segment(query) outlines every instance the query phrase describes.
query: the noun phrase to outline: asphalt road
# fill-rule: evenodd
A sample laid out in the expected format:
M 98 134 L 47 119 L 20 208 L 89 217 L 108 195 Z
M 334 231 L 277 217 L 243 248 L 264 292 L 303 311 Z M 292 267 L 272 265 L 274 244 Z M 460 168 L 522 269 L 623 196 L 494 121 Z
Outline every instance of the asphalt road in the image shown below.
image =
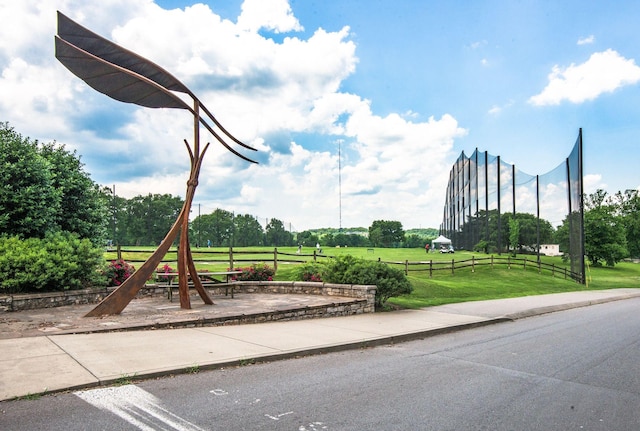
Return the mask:
M 135 384 L 46 396 L 36 399 L 0 403 L 0 430 L 296 430 L 520 430 L 638 430 L 640 426 L 640 303 L 639 298 L 571 310 L 392 345 L 164 378 Z

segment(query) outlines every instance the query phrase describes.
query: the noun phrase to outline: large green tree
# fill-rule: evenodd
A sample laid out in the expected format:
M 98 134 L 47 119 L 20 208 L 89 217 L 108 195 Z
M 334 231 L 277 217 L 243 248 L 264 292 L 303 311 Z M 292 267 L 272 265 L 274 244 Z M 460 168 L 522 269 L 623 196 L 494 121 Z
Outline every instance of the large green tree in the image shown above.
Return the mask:
M 183 205 L 183 200 L 179 197 L 168 194 L 149 194 L 145 196 L 140 195 L 126 201 L 125 218 L 124 223 L 118 220 L 118 225 L 124 224 L 125 229 L 126 233 L 123 237 L 123 243 L 129 245 L 158 245 L 166 235 L 177 218 Z
M 298 245 L 307 246 L 315 246 L 315 244 L 319 243 L 319 236 L 308 230 L 307 230 L 297 233 L 296 238 Z
M 64 146 L 55 143 L 43 144 L 22 136 L 6 123 L 0 123 L 0 214 L 0 234 L 14 235 L 23 238 L 43 238 L 49 232 L 67 231 L 97 243 L 106 240 L 107 214 L 107 203 L 96 185 L 85 172 L 78 156 L 65 150 Z
M 538 220 L 535 215 L 527 213 L 516 213 L 515 217 L 511 212 L 501 214 L 499 224 L 497 209 L 488 211 L 480 211 L 477 216 L 463 226 L 464 237 L 474 238 L 476 242 L 471 248 L 482 249 L 486 247 L 488 251 L 504 251 L 507 246 L 516 247 L 519 252 L 537 250 L 538 240 L 541 244 L 548 244 L 554 240 L 554 229 L 548 221 L 543 219 Z M 517 229 L 517 235 L 512 233 L 512 229 Z M 490 234 L 487 238 L 487 229 Z
M 60 207 L 60 191 L 53 187 L 53 173 L 51 164 L 40 154 L 37 141 L 32 141 L 28 138 L 24 138 L 5 123 L 0 123 L 0 181 L 2 185 L 0 189 L 0 233 L 18 236 L 22 238 L 43 238 L 47 231 L 52 228 Z
M 242 247 L 262 245 L 264 240 L 264 232 L 261 225 L 255 217 L 248 214 L 236 216 L 234 220 L 235 229 L 234 240 L 234 245 Z
M 212 213 L 199 216 L 195 218 L 191 224 L 192 229 L 195 233 L 191 240 L 198 242 L 200 246 L 209 245 L 217 247 L 224 246 L 228 246 L 232 245 L 234 230 L 234 216 L 232 212 L 217 208 Z
M 584 225 L 585 237 L 585 253 L 589 260 L 595 265 L 600 265 L 603 261 L 609 266 L 613 266 L 622 259 L 628 256 L 628 251 L 626 247 L 626 239 L 624 227 L 621 217 L 616 214 L 617 209 L 605 191 L 601 189 L 590 195 L 585 199 Z
M 539 220 L 535 215 L 527 213 L 516 213 L 515 219 L 512 213 L 504 213 L 501 221 L 503 241 L 513 248 L 514 246 L 521 252 L 524 250 L 533 250 L 537 249 L 538 239 L 538 232 L 539 236 L 540 244 L 548 244 L 552 242 L 554 237 L 554 229 L 549 221 L 542 219 Z
M 375 220 L 369 228 L 369 241 L 375 246 L 390 247 L 397 246 L 405 240 L 405 234 L 401 222 L 397 221 Z
M 403 243 L 403 247 L 406 248 L 424 248 L 427 243 L 429 243 L 429 240 L 428 240 L 423 237 L 419 235 L 413 234 L 409 234 L 411 235 L 405 235 L 405 239 Z
M 509 231 L 509 245 L 510 251 L 514 257 L 516 256 L 520 242 L 520 225 L 519 220 L 515 217 L 510 218 L 508 223 Z
M 108 202 L 109 211 L 108 218 L 108 231 L 107 235 L 113 245 L 121 245 L 130 244 L 127 237 L 127 218 L 128 200 L 115 194 L 113 189 L 104 186 L 101 190 L 103 195 L 103 199 Z
M 619 192 L 615 195 L 614 200 L 617 205 L 617 210 L 625 230 L 625 233 L 629 255 L 633 257 L 640 257 L 640 195 L 638 190 L 631 189 L 624 192 Z
M 283 224 L 280 220 L 274 218 L 269 221 L 266 227 L 265 231 L 266 241 L 265 245 L 276 246 L 287 246 L 293 244 L 293 236 L 290 232 L 286 231 Z
M 55 173 L 53 177 L 53 187 L 60 192 L 60 207 L 55 219 L 56 224 L 61 230 L 75 233 L 81 238 L 91 238 L 103 240 L 107 237 L 108 215 L 109 202 L 101 192 L 98 185 L 93 182 L 88 173 L 84 172 L 80 158 L 75 151 L 71 153 L 65 150 L 65 147 L 51 143 L 42 145 L 41 153 L 50 164 Z
M 191 242 L 195 241 L 200 246 L 238 246 L 242 247 L 262 245 L 264 240 L 264 232 L 261 225 L 254 216 L 247 214 L 234 215 L 232 212 L 218 208 L 211 213 L 198 216 L 191 223 Z

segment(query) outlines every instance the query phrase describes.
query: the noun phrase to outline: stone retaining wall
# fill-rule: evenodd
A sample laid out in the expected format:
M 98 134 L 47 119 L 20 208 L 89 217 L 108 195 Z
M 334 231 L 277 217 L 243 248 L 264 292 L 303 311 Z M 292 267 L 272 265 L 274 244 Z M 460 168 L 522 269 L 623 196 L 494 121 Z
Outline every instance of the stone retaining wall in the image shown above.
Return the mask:
M 59 292 L 38 293 L 30 294 L 20 294 L 0 296 L 0 312 L 22 311 L 20 310 L 48 308 L 77 304 L 87 304 L 98 303 L 111 292 L 107 288 L 97 289 L 71 290 Z
M 365 300 L 367 305 L 364 312 L 375 312 L 375 300 L 376 286 L 372 285 L 347 285 L 316 282 L 262 282 L 240 281 L 233 283 L 235 292 L 248 293 L 298 294 L 335 296 L 355 298 Z
M 316 282 L 283 282 L 279 281 L 261 282 L 242 281 L 228 284 L 207 285 L 206 288 L 213 294 L 224 294 L 226 287 L 233 286 L 235 292 L 248 294 L 255 293 L 288 294 L 302 294 L 347 297 L 362 300 L 350 303 L 348 310 L 338 305 L 334 306 L 329 314 L 325 311 L 309 310 L 315 313 L 335 315 L 367 313 L 375 311 L 375 298 L 376 286 L 366 285 L 345 285 Z M 58 292 L 12 295 L 0 296 L 0 312 L 7 312 L 31 309 L 49 308 L 69 305 L 90 304 L 99 302 L 116 288 L 111 288 L 78 290 Z M 137 293 L 139 297 L 145 296 L 166 295 L 167 285 L 148 284 Z

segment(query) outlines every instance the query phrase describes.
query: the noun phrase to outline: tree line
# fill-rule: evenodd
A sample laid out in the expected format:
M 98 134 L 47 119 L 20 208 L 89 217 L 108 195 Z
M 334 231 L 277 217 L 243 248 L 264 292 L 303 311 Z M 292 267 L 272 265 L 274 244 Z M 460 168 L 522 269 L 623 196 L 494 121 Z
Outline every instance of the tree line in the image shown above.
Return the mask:
M 318 244 L 324 247 L 368 247 L 372 246 L 385 247 L 423 247 L 429 239 L 417 234 L 406 234 L 400 222 L 396 221 L 377 220 L 368 228 L 357 228 L 345 230 L 327 228 L 297 232 L 288 231 L 281 220 L 275 218 L 269 219 L 264 228 L 255 216 L 248 214 L 239 214 L 223 209 L 218 208 L 210 213 L 197 215 L 189 224 L 189 241 L 197 247 L 297 246 L 314 247 Z M 114 244 L 148 246 L 158 245 L 169 230 L 183 205 L 181 198 L 167 194 L 150 194 L 127 199 L 114 195 L 110 188 L 102 188 L 103 195 L 110 203 L 110 242 Z M 433 234 L 436 230 L 428 230 Z

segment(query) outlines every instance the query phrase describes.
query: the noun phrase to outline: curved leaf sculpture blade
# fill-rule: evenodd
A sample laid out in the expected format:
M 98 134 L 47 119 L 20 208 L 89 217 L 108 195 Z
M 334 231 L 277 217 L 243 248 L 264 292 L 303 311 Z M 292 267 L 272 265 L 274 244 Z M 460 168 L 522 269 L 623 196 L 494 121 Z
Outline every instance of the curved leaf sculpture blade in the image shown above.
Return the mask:
M 149 60 L 108 40 L 73 21 L 58 10 L 57 14 L 58 22 L 58 36 L 69 43 L 87 52 L 108 62 L 134 72 L 148 79 L 169 90 L 189 93 L 188 89 L 175 77 L 163 68 Z
M 55 41 L 55 54 L 57 59 L 69 70 L 75 75 L 80 77 L 90 86 L 97 91 L 119 101 L 136 104 L 141 106 L 153 108 L 177 108 L 191 110 L 190 106 L 177 96 L 156 83 L 129 70 L 108 62 L 85 51 L 56 36 Z
M 256 151 L 256 149 L 243 143 L 228 132 L 194 94 L 181 82 L 177 78 L 160 66 L 149 60 L 106 39 L 78 24 L 58 11 L 58 36 L 72 45 L 86 52 L 107 62 L 133 72 L 140 76 L 152 81 L 168 90 L 181 92 L 190 95 L 198 104 L 220 130 L 234 142 L 248 149 Z M 200 120 L 216 138 L 221 143 L 235 154 L 249 161 L 254 162 L 242 156 L 229 148 L 204 120 Z M 84 80 L 83 73 L 72 72 Z M 160 106 L 147 106 L 151 108 Z M 59 60 L 65 65 L 65 61 Z M 132 101 L 129 103 L 137 103 Z

